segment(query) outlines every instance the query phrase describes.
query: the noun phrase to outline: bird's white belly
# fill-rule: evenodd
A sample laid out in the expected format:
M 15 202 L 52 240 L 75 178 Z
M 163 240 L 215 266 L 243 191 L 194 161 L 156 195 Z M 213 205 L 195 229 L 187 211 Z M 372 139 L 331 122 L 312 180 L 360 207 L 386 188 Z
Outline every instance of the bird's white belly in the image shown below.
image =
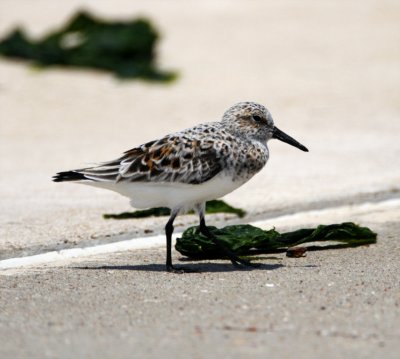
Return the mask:
M 181 207 L 186 210 L 192 208 L 195 204 L 214 199 L 219 198 L 231 192 L 245 183 L 249 179 L 233 181 L 231 177 L 224 174 L 220 174 L 208 181 L 201 184 L 165 183 L 147 182 L 121 182 L 117 183 L 105 182 L 93 182 L 88 184 L 112 190 L 130 198 L 132 207 L 138 208 L 161 207 L 177 208 Z

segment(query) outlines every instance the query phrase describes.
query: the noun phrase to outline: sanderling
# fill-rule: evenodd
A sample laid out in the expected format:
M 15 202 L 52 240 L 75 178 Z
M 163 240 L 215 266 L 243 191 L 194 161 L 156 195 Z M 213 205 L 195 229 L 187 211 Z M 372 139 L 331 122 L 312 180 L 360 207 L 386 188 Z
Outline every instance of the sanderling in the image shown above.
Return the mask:
M 294 146 L 304 151 L 309 151 L 304 146 L 274 126 L 272 116 L 264 106 L 251 102 L 241 102 L 228 109 L 219 122 L 204 123 L 188 129 L 170 134 L 127 151 L 120 158 L 91 167 L 58 173 L 52 178 L 56 182 L 70 181 L 87 184 L 115 191 L 130 198 L 132 206 L 136 208 L 167 207 L 171 209 L 170 217 L 165 227 L 167 249 L 166 260 L 166 271 L 180 272 L 184 270 L 173 267 L 171 256 L 171 239 L 174 228 L 173 223 L 178 214 L 193 208 L 199 213 L 200 225 L 200 232 L 211 239 L 232 262 L 236 266 L 247 266 L 252 264 L 248 261 L 240 258 L 223 245 L 207 228 L 204 217 L 206 201 L 221 197 L 240 187 L 264 167 L 269 157 L 268 140 L 275 138 Z

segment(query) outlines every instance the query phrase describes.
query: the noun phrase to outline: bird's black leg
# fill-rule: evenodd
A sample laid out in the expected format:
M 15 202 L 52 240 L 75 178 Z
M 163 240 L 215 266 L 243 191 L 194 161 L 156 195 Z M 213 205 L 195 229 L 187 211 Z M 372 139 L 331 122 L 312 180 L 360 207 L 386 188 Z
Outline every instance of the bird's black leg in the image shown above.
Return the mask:
M 167 271 L 174 271 L 174 268 L 172 264 L 171 246 L 172 240 L 172 236 L 174 229 L 173 223 L 178 213 L 178 211 L 173 211 L 172 209 L 170 217 L 165 227 L 166 241 L 166 267 Z
M 206 225 L 204 215 L 204 211 L 199 210 L 200 222 L 200 226 L 199 228 L 201 233 L 208 238 L 213 241 L 213 242 L 219 249 L 222 254 L 227 256 L 235 267 L 245 266 L 248 267 L 256 267 L 258 264 L 253 264 L 249 261 L 241 258 L 232 251 L 214 235 L 210 231 Z
M 176 267 L 172 265 L 172 257 L 171 252 L 172 248 L 172 236 L 174 229 L 173 223 L 176 217 L 179 212 L 179 210 L 172 210 L 171 213 L 170 217 L 165 227 L 166 239 L 166 251 L 167 249 L 166 258 L 166 269 L 168 272 L 179 273 L 190 272 L 194 272 L 194 270 L 181 268 Z

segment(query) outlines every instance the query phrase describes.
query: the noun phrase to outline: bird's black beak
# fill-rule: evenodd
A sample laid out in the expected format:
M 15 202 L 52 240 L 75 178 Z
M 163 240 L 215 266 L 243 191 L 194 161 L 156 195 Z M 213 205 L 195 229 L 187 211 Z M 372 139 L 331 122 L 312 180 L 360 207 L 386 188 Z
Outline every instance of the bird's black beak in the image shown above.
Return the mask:
M 303 151 L 308 152 L 308 149 L 297 141 L 277 128 L 278 127 L 274 127 L 272 138 L 275 138 L 280 140 L 293 146 L 298 148 Z

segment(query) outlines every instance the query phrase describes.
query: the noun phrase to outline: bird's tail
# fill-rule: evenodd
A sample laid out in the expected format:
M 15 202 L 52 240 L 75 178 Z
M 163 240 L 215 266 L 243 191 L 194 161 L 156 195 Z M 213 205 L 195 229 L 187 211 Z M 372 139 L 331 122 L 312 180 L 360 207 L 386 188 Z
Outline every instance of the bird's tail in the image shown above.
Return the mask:
M 54 182 L 58 182 L 75 181 L 88 180 L 88 178 L 82 173 L 75 171 L 63 171 L 65 172 L 60 172 L 53 176 L 52 179 Z
M 99 182 L 113 182 L 117 181 L 119 174 L 119 169 L 120 163 L 117 159 L 116 161 L 105 162 L 97 166 L 66 171 L 60 172 L 53 176 L 52 180 L 55 182 L 79 182 L 84 181 L 85 184 L 91 184 Z

